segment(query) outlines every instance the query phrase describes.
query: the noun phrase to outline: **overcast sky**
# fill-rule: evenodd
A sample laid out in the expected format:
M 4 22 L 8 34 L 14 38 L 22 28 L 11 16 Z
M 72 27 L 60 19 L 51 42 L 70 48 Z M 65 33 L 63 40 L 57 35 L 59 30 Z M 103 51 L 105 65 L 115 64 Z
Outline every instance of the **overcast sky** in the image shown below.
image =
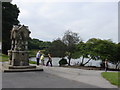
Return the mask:
M 91 38 L 110 39 L 115 42 L 118 42 L 118 3 L 116 2 L 36 2 L 36 0 L 31 0 L 33 2 L 29 2 L 30 0 L 22 0 L 22 2 L 19 0 L 13 0 L 12 4 L 17 4 L 20 10 L 19 19 L 20 23 L 28 26 L 31 32 L 31 36 L 32 38 L 36 38 L 45 41 L 52 41 L 57 38 L 60 37 L 62 37 L 65 31 L 69 29 L 70 30 L 79 34 L 83 41 L 86 41 Z

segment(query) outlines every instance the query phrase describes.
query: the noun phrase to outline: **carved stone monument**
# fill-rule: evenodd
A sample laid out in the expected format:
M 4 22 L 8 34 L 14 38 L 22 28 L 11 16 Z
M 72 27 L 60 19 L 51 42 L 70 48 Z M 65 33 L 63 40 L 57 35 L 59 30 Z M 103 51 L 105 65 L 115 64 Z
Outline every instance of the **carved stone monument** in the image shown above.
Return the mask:
M 29 64 L 28 48 L 28 44 L 29 34 L 32 33 L 28 30 L 28 26 L 20 25 L 22 26 L 13 26 L 13 28 L 11 32 L 11 38 L 12 42 L 11 46 L 11 50 L 8 50 L 8 54 L 10 62 L 10 65 L 15 66 L 28 66 Z
M 12 41 L 11 46 L 11 50 L 8 50 L 9 61 L 10 61 L 9 65 L 7 65 L 9 67 L 5 67 L 7 66 L 5 65 L 2 66 L 4 67 L 3 71 L 6 72 L 19 72 L 34 71 L 43 71 L 43 70 L 42 68 L 31 65 L 29 65 L 29 55 L 28 46 L 28 42 L 29 36 L 31 32 L 29 31 L 28 26 L 20 25 L 19 26 L 15 25 L 14 25 L 11 31 L 11 39 Z

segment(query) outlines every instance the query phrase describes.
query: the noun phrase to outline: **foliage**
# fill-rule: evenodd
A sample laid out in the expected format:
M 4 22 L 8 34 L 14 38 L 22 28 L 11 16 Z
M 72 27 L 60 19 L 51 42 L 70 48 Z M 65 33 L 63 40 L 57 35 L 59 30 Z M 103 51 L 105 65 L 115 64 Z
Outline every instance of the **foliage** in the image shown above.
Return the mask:
M 28 47 L 30 51 L 33 50 L 41 50 L 45 52 L 43 53 L 48 53 L 48 49 L 51 45 L 51 42 L 46 41 L 42 41 L 38 39 L 33 38 L 33 39 L 30 38 L 28 42 Z
M 120 67 L 118 67 L 120 63 L 120 43 L 116 44 L 114 44 L 112 50 L 112 52 L 110 54 L 111 57 L 109 59 L 110 62 L 114 64 L 116 64 L 116 69 L 120 69 Z
M 80 37 L 79 37 L 78 33 L 74 33 L 74 32 L 68 30 L 68 31 L 65 32 L 63 37 L 62 40 L 67 46 L 71 46 L 78 43 L 80 41 Z M 69 50 L 70 50 L 70 49 L 69 48 Z
M 29 57 L 36 57 L 36 53 L 40 50 L 36 49 L 31 49 L 33 50 L 29 50 Z
M 29 63 L 32 64 L 37 64 L 37 62 L 29 60 Z
M 67 61 L 67 59 L 62 58 L 59 62 L 60 67 L 61 66 L 67 64 L 68 64 Z
M 80 42 L 80 38 L 78 34 L 79 33 L 75 33 L 73 32 L 68 30 L 68 31 L 65 32 L 63 37 L 62 40 L 64 44 L 65 42 L 66 46 L 66 55 L 67 55 L 69 60 L 68 64 L 70 67 L 70 62 L 74 52 L 75 52 L 75 45 L 79 43 Z
M 109 81 L 110 81 L 111 84 L 116 85 L 120 87 L 120 83 L 119 80 L 120 82 L 120 77 L 119 76 L 120 72 L 102 72 L 102 76 Z
M 50 44 L 52 45 L 48 48 L 48 52 L 51 53 L 52 56 L 57 57 L 64 57 L 65 55 L 66 49 L 66 45 L 59 39 L 55 40 Z
M 39 49 L 39 46 L 40 42 L 43 42 L 38 39 L 32 39 L 30 38 L 28 42 L 28 49 L 31 49 L 29 50 L 34 49 Z
M 18 5 L 14 5 L 9 2 L 2 2 L 2 49 L 3 53 L 7 54 L 7 50 L 9 50 L 11 45 L 10 41 L 11 43 L 10 36 L 10 32 L 12 29 L 13 25 L 18 25 L 19 23 L 19 21 L 17 19 L 20 12 L 17 6 Z
M 0 62 L 3 62 L 8 61 L 8 56 L 4 54 L 1 54 L 0 57 Z
M 94 49 L 96 45 L 97 44 L 92 41 L 96 41 L 98 39 L 93 39 L 95 38 L 88 40 L 86 43 L 82 42 L 82 41 L 76 45 L 76 52 L 74 54 L 78 55 L 77 58 L 83 57 L 82 58 L 82 62 L 79 64 L 82 66 L 86 65 L 91 59 L 97 60 L 98 59 L 97 55 L 98 54 L 94 52 Z M 88 58 L 88 62 L 87 60 L 85 63 L 83 63 L 85 58 Z M 91 40 L 92 42 L 90 42 Z
M 110 40 L 104 40 L 93 38 L 89 39 L 86 43 L 82 42 L 81 42 L 76 45 L 76 52 L 74 53 L 74 57 L 77 58 L 78 58 L 82 57 L 82 61 L 80 65 L 83 66 L 87 64 L 91 59 L 95 60 L 99 60 L 98 59 L 105 61 L 103 60 L 107 59 L 111 62 L 114 63 L 118 63 L 118 61 L 120 61 L 119 57 L 118 59 L 118 55 L 119 53 L 118 52 L 120 49 L 118 49 L 118 47 L 119 45 L 114 43 Z M 88 61 L 87 62 L 83 64 L 84 58 L 88 58 Z
M 120 53 L 119 55 L 120 51 L 119 44 L 114 43 L 110 40 L 101 40 L 99 39 L 95 40 L 95 38 L 93 42 L 93 39 L 90 39 L 89 42 L 91 42 L 94 46 L 92 51 L 94 56 L 98 58 L 95 59 L 99 59 L 103 61 L 103 63 L 105 59 L 108 59 L 108 61 L 114 64 L 116 64 L 116 68 L 117 68 L 120 62 L 120 56 L 119 58 Z

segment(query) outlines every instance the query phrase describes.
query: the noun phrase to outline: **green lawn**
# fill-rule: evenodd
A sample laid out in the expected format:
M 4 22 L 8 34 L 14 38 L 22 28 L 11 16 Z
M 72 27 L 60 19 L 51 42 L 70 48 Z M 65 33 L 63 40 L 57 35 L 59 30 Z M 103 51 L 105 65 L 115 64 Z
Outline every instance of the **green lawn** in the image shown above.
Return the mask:
M 8 56 L 4 54 L 1 54 L 0 57 L 0 62 L 3 62 L 8 61 Z
M 102 72 L 102 76 L 111 83 L 111 84 L 116 85 L 119 87 L 120 87 L 120 72 Z
M 37 62 L 29 60 L 29 63 L 32 64 L 37 64 Z

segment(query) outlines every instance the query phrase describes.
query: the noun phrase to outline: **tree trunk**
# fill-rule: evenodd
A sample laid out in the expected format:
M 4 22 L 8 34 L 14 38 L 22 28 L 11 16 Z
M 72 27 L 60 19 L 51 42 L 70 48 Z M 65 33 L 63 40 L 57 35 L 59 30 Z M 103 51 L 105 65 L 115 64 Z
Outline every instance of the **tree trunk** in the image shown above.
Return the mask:
M 70 66 L 71 57 L 70 56 L 68 57 L 69 63 L 68 61 L 68 66 Z
M 88 62 L 92 59 L 91 58 L 84 64 L 82 65 L 84 66 L 88 63 L 90 63 Z
M 83 66 L 84 57 L 83 55 L 82 62 L 81 61 L 80 66 Z
M 69 59 L 68 66 L 70 66 L 70 63 L 71 59 Z
M 119 60 L 117 64 L 116 63 L 116 68 L 114 69 L 118 69 L 118 67 L 120 63 Z

